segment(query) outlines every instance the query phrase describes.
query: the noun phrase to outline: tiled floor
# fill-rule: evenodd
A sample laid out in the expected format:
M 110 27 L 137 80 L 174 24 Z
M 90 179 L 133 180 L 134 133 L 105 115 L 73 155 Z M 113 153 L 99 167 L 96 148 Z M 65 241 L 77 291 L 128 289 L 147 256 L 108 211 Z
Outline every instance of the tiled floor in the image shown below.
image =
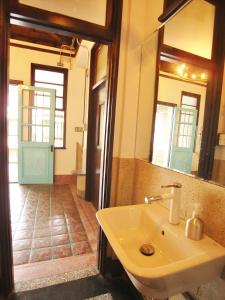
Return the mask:
M 24 185 L 10 184 L 11 217 L 12 223 L 13 249 L 14 265 L 20 265 L 52 260 L 91 253 L 96 250 L 97 240 L 97 223 L 94 214 L 94 209 L 90 203 L 87 210 L 87 201 L 76 199 L 76 189 L 75 185 Z

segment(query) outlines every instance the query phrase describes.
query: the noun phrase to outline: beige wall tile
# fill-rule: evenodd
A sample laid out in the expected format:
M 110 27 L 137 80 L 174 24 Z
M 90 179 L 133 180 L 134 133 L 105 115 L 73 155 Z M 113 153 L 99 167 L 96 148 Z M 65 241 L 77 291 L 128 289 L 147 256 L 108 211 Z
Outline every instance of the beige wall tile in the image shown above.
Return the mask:
M 117 171 L 117 173 L 113 174 L 113 180 L 117 181 L 117 186 L 113 182 L 113 186 L 117 190 L 112 193 L 114 198 L 113 201 L 114 205 L 140 204 L 144 202 L 144 197 L 162 193 L 161 185 L 173 182 L 178 182 L 182 184 L 181 201 L 181 215 L 183 218 L 187 218 L 191 216 L 193 209 L 193 205 L 196 201 L 201 204 L 200 218 L 204 221 L 206 234 L 225 247 L 225 188 L 221 186 L 171 170 L 159 167 L 138 159 L 119 159 L 117 158 L 114 163 L 117 167 L 113 168 L 113 172 Z M 223 280 L 219 279 L 198 288 L 191 292 L 197 300 L 225 300 L 225 284 Z M 168 202 L 164 202 L 163 205 L 168 206 Z

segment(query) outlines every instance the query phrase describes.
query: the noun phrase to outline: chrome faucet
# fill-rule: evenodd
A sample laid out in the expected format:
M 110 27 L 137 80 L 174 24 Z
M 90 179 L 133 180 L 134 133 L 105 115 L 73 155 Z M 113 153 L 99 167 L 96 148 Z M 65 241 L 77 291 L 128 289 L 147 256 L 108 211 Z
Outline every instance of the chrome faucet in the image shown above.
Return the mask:
M 162 185 L 161 188 L 171 188 L 171 189 L 170 193 L 164 193 L 164 194 L 147 197 L 144 198 L 146 204 L 150 204 L 153 202 L 163 200 L 170 200 L 169 219 L 169 223 L 174 224 L 179 224 L 180 220 L 180 199 L 181 189 L 182 185 L 179 183 L 174 183 L 172 184 L 166 185 Z

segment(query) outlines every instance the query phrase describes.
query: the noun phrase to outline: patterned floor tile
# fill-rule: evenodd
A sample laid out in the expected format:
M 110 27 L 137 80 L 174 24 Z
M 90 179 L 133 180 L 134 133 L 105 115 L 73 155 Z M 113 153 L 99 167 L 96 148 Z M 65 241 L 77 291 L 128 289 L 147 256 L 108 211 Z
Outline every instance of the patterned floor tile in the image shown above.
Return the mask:
M 13 241 L 13 250 L 15 251 L 19 251 L 24 250 L 31 249 L 32 241 L 32 239 L 26 239 L 22 240 L 17 240 Z
M 43 237 L 41 238 L 36 238 L 33 240 L 33 244 L 32 247 L 36 249 L 41 248 L 51 247 L 51 237 Z
M 66 225 L 66 221 L 65 218 L 55 218 L 57 219 L 53 219 L 51 222 L 51 225 L 54 226 L 59 226 Z
M 77 255 L 90 253 L 92 252 L 91 249 L 89 242 L 85 241 L 81 242 L 73 243 L 71 245 L 73 255 Z
M 33 249 L 31 252 L 30 263 L 38 262 L 43 261 L 51 260 L 52 258 L 52 248 L 50 247 L 48 248 Z
M 45 237 L 50 236 L 51 236 L 51 232 L 50 227 L 45 227 L 47 228 L 39 228 L 35 229 L 34 233 L 34 237 L 37 238 Z
M 72 232 L 74 233 L 70 233 L 70 241 L 73 242 L 79 242 L 87 240 L 87 237 L 85 232 Z
M 61 246 L 53 247 L 52 250 L 53 255 L 53 259 L 63 258 L 64 257 L 72 256 L 72 252 L 71 247 L 70 245 L 63 245 Z
M 69 185 L 34 185 L 24 186 L 14 185 L 16 191 L 11 192 L 11 205 L 12 209 L 11 214 L 13 234 L 14 256 L 15 264 L 21 264 L 42 261 L 83 254 L 90 253 L 94 248 L 90 246 L 85 229 L 93 231 L 92 227 L 90 227 L 90 222 L 85 219 L 83 225 L 76 204 L 80 205 L 80 203 L 74 201 Z M 15 199 L 20 194 L 20 200 L 15 201 Z M 94 216 L 94 212 L 89 218 Z M 82 208 L 82 214 L 85 209 Z M 14 190 L 11 185 L 11 190 Z M 86 215 L 89 213 L 86 210 Z
M 13 261 L 14 265 L 16 265 L 27 264 L 29 261 L 30 254 L 30 250 L 24 250 L 20 251 L 17 251 L 13 252 Z
M 54 246 L 65 245 L 70 243 L 69 235 L 68 234 L 64 234 L 62 235 L 57 235 L 52 237 L 52 242 L 51 244 L 54 248 Z
M 55 226 L 51 227 L 51 233 L 53 236 L 58 235 L 66 234 L 68 233 L 67 226 L 63 225 L 65 226 Z
M 33 230 L 17 230 L 15 233 L 14 240 L 18 240 L 31 239 L 33 236 Z

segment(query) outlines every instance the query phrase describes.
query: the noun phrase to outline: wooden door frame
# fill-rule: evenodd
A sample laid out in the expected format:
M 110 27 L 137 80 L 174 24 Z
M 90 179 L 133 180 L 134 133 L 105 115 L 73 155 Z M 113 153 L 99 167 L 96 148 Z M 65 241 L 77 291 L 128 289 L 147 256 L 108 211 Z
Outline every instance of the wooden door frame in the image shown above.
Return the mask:
M 7 109 L 8 87 L 9 80 L 8 77 L 8 60 L 9 62 L 8 49 L 9 45 L 8 32 L 9 21 L 8 14 L 8 4 L 6 0 L 0 0 L 0 45 L 1 43 L 0 52 L 0 86 L 1 94 L 0 101 L 1 105 L 0 114 L 0 208 L 0 218 L 1 222 L 0 231 L 0 249 L 1 247 L 0 256 L 0 293 L 6 296 L 11 292 L 13 285 L 13 277 L 12 266 L 13 262 L 12 257 L 12 248 L 11 235 L 10 214 L 9 195 L 8 172 L 8 160 L 7 137 Z
M 0 0 L 0 39 L 1 43 L 0 52 L 0 62 L 2 67 L 0 70 L 0 86 L 2 93 L 0 100 L 1 107 L 0 114 L 0 205 L 1 208 L 0 213 L 1 224 L 0 229 L 0 245 L 3 250 L 0 254 L 0 278 L 1 288 L 0 290 L 6 298 L 14 289 L 13 271 L 12 248 L 9 199 L 7 137 L 7 98 L 9 79 L 8 81 L 9 31 L 9 23 L 16 24 L 38 29 L 39 28 L 55 32 L 57 33 L 62 32 L 70 36 L 77 36 L 83 39 L 87 39 L 98 43 L 107 44 L 111 47 L 108 64 L 108 90 L 107 101 L 108 105 L 106 113 L 106 136 L 104 142 L 104 147 L 102 173 L 102 180 L 100 185 L 101 201 L 101 207 L 108 207 L 110 203 L 111 175 L 112 167 L 112 158 L 114 129 L 115 111 L 117 88 L 117 81 L 119 60 L 120 40 L 123 0 L 107 0 L 106 26 L 102 26 L 85 21 L 76 19 L 20 4 L 17 0 L 10 0 L 10 6 L 7 0 Z M 98 264 L 100 272 L 104 273 L 106 258 L 106 254 L 107 240 L 102 230 L 100 230 L 99 239 L 99 253 Z
M 89 89 L 88 110 L 88 121 L 87 136 L 87 140 L 86 171 L 86 182 L 85 199 L 91 201 L 91 191 L 92 189 L 91 184 L 92 186 L 91 178 L 90 174 L 92 170 L 92 159 L 91 154 L 93 141 L 94 137 L 92 135 L 92 131 L 93 111 L 93 95 L 96 89 L 98 89 L 99 85 L 100 85 L 108 79 L 105 78 L 99 82 L 95 83 L 96 67 L 96 63 L 95 56 L 100 46 L 99 44 L 95 44 L 93 48 L 91 49 L 90 62 L 90 70 L 89 85 Z

